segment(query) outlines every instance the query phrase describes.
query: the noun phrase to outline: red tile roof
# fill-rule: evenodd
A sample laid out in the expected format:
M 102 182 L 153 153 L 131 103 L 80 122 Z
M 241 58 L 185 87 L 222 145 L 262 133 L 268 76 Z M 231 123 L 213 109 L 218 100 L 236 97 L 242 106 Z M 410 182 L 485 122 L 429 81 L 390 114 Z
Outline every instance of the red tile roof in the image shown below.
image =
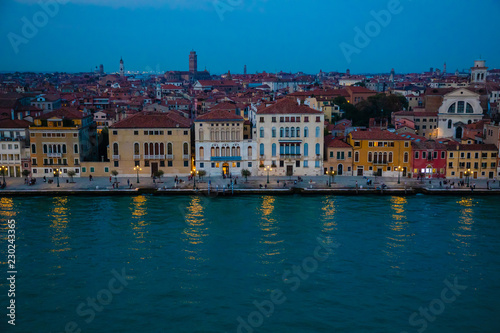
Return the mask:
M 15 120 L 9 119 L 3 119 L 1 120 L 0 121 L 0 128 L 4 129 L 6 128 L 10 128 L 14 129 L 14 128 L 18 129 L 22 128 L 27 129 L 32 124 L 29 122 L 24 120 L 14 119 Z
M 330 148 L 352 148 L 351 146 L 342 140 L 342 138 L 338 137 L 334 137 L 331 135 L 327 135 L 329 136 L 325 136 L 325 145 Z
M 496 151 L 499 149 L 493 144 L 460 144 L 456 145 L 449 145 L 447 146 L 447 150 L 457 150 L 457 145 L 459 151 Z
M 196 122 L 207 121 L 244 121 L 244 118 L 229 111 L 218 109 L 219 110 L 214 110 L 200 116 L 195 120 Z
M 79 111 L 75 108 L 61 108 L 41 115 L 38 119 L 48 119 L 54 117 L 63 119 L 81 119 L 87 117 L 84 113 Z
M 284 98 L 276 102 L 276 103 L 265 108 L 257 111 L 257 114 L 314 114 L 319 115 L 323 114 L 323 112 L 315 110 L 307 106 L 303 105 L 298 105 L 296 101 L 288 98 Z
M 165 113 L 155 112 L 141 112 L 130 116 L 109 127 L 111 128 L 175 128 L 179 127 L 184 128 L 190 128 L 190 120 L 176 113 L 170 112 Z
M 359 130 L 351 132 L 350 133 L 351 135 L 354 140 L 410 140 L 406 138 L 404 138 L 394 133 L 390 132 L 386 130 L 382 130 L 374 128 L 375 129 Z

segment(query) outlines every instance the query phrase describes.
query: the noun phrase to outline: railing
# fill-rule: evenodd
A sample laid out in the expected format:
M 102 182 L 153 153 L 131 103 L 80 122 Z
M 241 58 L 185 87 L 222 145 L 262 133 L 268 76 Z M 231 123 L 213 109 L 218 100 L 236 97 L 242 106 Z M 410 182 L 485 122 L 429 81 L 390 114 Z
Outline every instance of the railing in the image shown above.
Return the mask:
M 167 154 L 166 157 L 167 160 L 173 160 L 174 159 L 174 155 L 172 154 Z
M 213 161 L 241 161 L 242 159 L 242 157 L 240 156 L 212 156 L 210 160 Z
M 46 155 L 50 158 L 60 158 L 62 157 L 62 153 L 49 153 Z
M 183 154 L 183 158 L 184 160 L 189 159 L 189 155 Z
M 387 161 L 373 161 L 373 164 L 376 165 L 384 165 L 388 164 Z
M 139 154 L 140 155 L 135 155 L 134 153 L 133 158 L 135 160 L 139 160 L 141 155 Z
M 120 160 L 120 155 L 112 155 L 112 159 L 115 160 Z
M 289 159 L 300 159 L 302 155 L 300 154 L 288 154 L 284 153 L 286 154 L 280 154 L 281 159 L 282 158 Z
M 21 162 L 20 158 L 19 160 L 0 160 L 0 164 L 20 164 Z
M 165 159 L 165 155 L 144 155 L 144 159 L 147 160 L 163 160 Z

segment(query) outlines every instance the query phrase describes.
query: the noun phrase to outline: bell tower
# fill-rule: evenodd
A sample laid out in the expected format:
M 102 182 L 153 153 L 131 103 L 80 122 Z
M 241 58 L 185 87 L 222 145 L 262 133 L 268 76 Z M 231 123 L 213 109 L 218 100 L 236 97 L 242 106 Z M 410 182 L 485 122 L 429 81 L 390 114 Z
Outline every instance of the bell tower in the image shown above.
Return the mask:
M 474 67 L 471 67 L 471 82 L 474 83 L 484 83 L 486 82 L 486 78 L 488 67 L 485 66 L 485 60 L 475 60 L 474 63 Z
M 120 64 L 120 76 L 124 76 L 124 63 L 122 58 L 121 57 Z

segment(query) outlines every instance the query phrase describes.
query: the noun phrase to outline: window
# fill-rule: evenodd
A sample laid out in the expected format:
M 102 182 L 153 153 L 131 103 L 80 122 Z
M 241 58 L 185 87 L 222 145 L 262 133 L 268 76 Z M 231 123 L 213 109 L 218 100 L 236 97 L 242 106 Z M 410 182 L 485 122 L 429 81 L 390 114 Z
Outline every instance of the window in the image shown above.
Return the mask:
M 184 135 L 188 135 L 188 131 L 186 129 L 184 132 Z
M 260 123 L 264 123 L 264 117 L 260 117 Z
M 272 127 L 272 137 L 275 138 L 276 136 L 276 128 L 274 127 Z
M 251 168 L 252 166 L 252 162 L 248 162 L 248 167 Z
M 316 118 L 316 122 L 321 122 L 321 119 L 320 118 L 322 117 L 318 116 Z
M 441 159 L 445 159 L 445 152 L 443 152 L 445 151 L 441 152 Z
M 86 171 L 86 167 L 82 167 L 82 172 L 85 173 Z
M 459 101 L 457 107 L 457 113 L 464 113 L 464 101 Z
M 308 128 L 307 125 L 304 129 L 304 137 L 308 137 Z
M 455 113 L 456 103 L 453 103 L 448 109 L 448 113 Z
M 415 153 L 415 159 L 419 159 L 419 153 L 417 150 Z
M 337 160 L 344 160 L 345 153 L 342 151 L 338 151 L 337 154 Z
M 273 157 L 277 156 L 276 153 L 276 145 L 274 142 L 272 145 L 272 155 Z
M 113 155 L 119 155 L 118 145 L 119 144 L 115 142 L 113 145 Z
M 167 135 L 172 135 L 172 131 L 170 129 L 168 132 L 167 130 Z
M 33 154 L 36 154 L 36 145 L 34 144 L 32 144 L 31 147 L 32 148 L 31 151 Z M 44 146 L 45 148 L 45 145 Z
M 285 130 L 285 137 L 289 137 L 289 127 L 286 127 Z
M 466 106 L 466 113 L 473 113 L 473 106 L 472 108 L 471 104 L 467 103 Z
M 262 127 L 260 127 L 260 138 L 264 138 L 264 128 Z
M 264 155 L 264 145 L 262 142 L 260 145 L 260 154 L 261 156 Z
M 173 144 L 169 142 L 168 144 L 167 142 L 167 155 L 173 155 Z M 147 155 L 148 155 L 146 151 L 145 153 Z
M 422 152 L 422 158 L 425 159 L 426 157 L 426 152 L 424 152 L 426 151 Z
M 300 137 L 300 128 L 298 127 L 296 127 L 296 136 L 297 138 Z
M 361 146 L 360 141 L 355 141 L 354 143 L 354 147 L 360 147 Z
M 321 161 L 317 160 L 315 162 L 315 168 L 319 168 L 320 166 L 320 162 Z
M 316 155 L 320 155 L 320 144 L 318 143 L 316 143 L 315 147 L 315 151 Z
M 290 130 L 291 132 L 291 136 L 292 138 L 295 137 L 295 128 L 293 127 L 292 126 Z
M 90 173 L 94 173 L 95 172 L 95 168 L 94 167 L 90 167 Z
M 359 152 L 356 151 L 354 155 L 354 160 L 355 162 L 359 162 Z
M 452 121 L 453 120 L 449 119 L 447 124 L 447 128 L 450 129 L 452 128 Z
M 453 162 L 449 162 L 448 164 L 448 168 L 452 169 L 453 167 Z
M 184 167 L 188 167 L 189 166 L 189 162 L 190 161 L 186 160 L 184 162 Z
M 276 123 L 276 117 L 272 117 L 272 122 L 275 123 Z
M 372 152 L 369 152 L 368 155 L 368 162 L 371 163 L 372 161 Z
M 309 122 L 309 117 L 307 116 L 304 117 L 304 122 Z
M 409 156 L 408 152 L 406 152 L 404 153 L 404 157 L 403 161 L 404 163 L 408 163 L 408 160 Z
M 304 161 L 303 162 L 303 166 L 304 168 L 308 168 L 308 161 L 306 160 Z
M 334 156 L 334 152 L 332 151 L 331 150 L 329 155 L 331 155 L 328 157 L 333 158 Z
M 284 128 L 282 127 L 280 127 L 280 137 L 284 137 Z
M 138 131 L 134 131 L 134 135 L 138 135 Z
M 248 157 L 249 159 L 252 158 L 252 154 L 253 156 L 252 151 L 252 147 L 248 147 Z
M 114 167 L 119 167 L 119 161 L 114 161 Z
M 117 131 L 115 130 L 113 130 L 112 133 L 113 135 L 117 135 Z
M 74 144 L 74 153 L 77 154 L 78 154 L 79 149 L 78 148 L 78 144 Z
M 391 163 L 393 162 L 393 153 L 391 152 L 389 152 L 389 158 L 388 162 Z
M 184 143 L 183 146 L 183 153 L 184 155 L 188 155 L 189 153 L 189 147 L 188 143 Z
M 406 148 L 410 147 L 409 146 L 409 142 L 407 141 L 405 141 L 404 146 Z
M 304 156 L 308 156 L 308 143 L 305 143 L 304 146 Z
M 319 138 L 320 136 L 320 127 L 316 127 L 316 138 Z

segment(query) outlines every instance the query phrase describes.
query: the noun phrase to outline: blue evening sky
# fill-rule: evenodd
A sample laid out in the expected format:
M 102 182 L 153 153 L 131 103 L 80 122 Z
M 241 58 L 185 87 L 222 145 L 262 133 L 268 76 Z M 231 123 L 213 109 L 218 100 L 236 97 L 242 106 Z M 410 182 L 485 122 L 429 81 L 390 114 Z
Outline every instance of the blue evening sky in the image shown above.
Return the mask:
M 188 53 L 193 49 L 197 51 L 199 71 L 206 68 L 213 73 L 242 73 L 245 63 L 249 72 L 302 71 L 309 73 L 350 69 L 352 73 L 389 72 L 392 67 L 397 73 L 427 71 L 430 67 L 441 68 L 446 60 L 448 72 L 469 68 L 480 55 L 490 68 L 500 68 L 500 44 L 497 39 L 500 28 L 500 1 L 496 0 L 401 0 L 388 24 L 378 25 L 370 12 L 386 10 L 394 0 L 205 0 L 59 0 L 58 12 L 51 16 L 43 14 L 40 4 L 52 3 L 57 0 L 0 0 L 0 71 L 62 71 L 71 72 L 88 71 L 102 63 L 106 72 L 118 72 L 120 56 L 124 59 L 126 70 L 142 71 L 188 70 Z M 369 40 L 355 40 L 357 27 L 362 31 L 371 27 Z M 37 31 L 30 30 L 25 26 L 38 23 Z M 350 50 L 347 58 L 341 47 Z

